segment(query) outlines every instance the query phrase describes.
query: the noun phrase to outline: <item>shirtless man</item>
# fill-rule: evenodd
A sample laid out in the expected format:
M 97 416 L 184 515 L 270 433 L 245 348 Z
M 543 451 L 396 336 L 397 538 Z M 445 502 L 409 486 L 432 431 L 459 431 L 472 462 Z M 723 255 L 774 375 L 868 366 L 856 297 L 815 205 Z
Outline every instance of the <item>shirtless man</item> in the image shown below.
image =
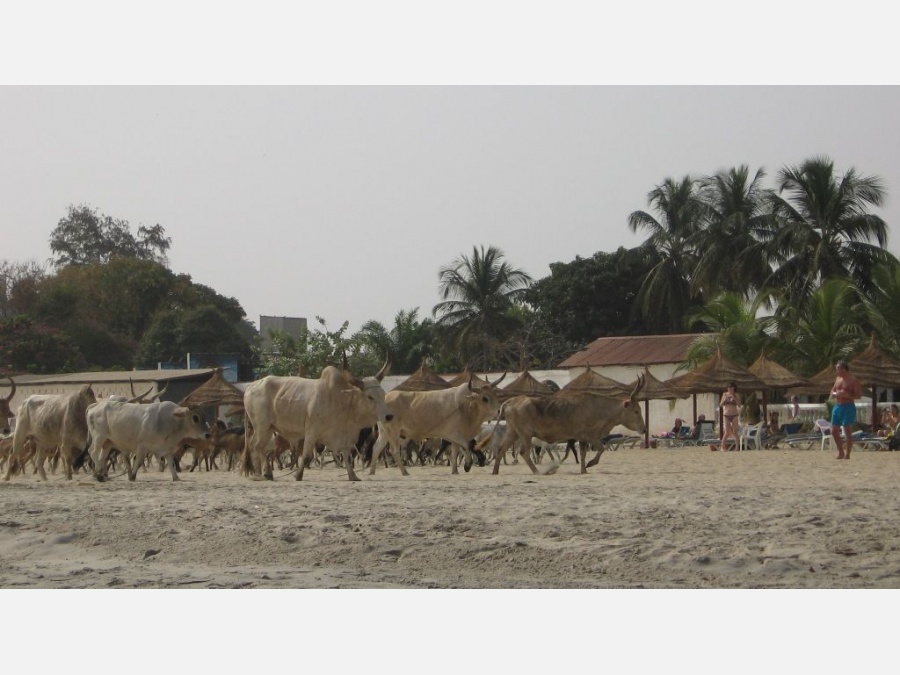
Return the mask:
M 849 366 L 846 361 L 839 361 L 836 365 L 837 376 L 831 394 L 837 402 L 832 411 L 831 426 L 832 436 L 838 449 L 837 459 L 849 459 L 852 447 L 852 426 L 856 420 L 856 411 L 855 400 L 863 396 L 860 381 L 850 374 Z M 846 453 L 841 436 L 841 429 L 843 429 L 846 440 Z

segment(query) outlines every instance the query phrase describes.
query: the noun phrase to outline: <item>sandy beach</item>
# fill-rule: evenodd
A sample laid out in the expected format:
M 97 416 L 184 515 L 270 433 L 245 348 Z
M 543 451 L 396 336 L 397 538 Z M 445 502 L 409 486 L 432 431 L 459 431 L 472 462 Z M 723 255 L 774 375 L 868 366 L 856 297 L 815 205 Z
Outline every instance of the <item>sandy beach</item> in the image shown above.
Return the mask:
M 502 465 L 499 477 L 483 466 L 453 477 L 447 467 L 411 467 L 408 478 L 383 467 L 357 484 L 348 482 L 344 471 L 331 465 L 310 469 L 301 483 L 282 471 L 273 482 L 249 480 L 235 472 L 183 472 L 179 483 L 152 469 L 130 484 L 123 475 L 103 484 L 82 473 L 68 483 L 59 472 L 45 483 L 28 474 L 0 484 L 0 588 L 626 588 L 900 588 L 900 454 L 857 450 L 850 461 L 837 461 L 829 451 L 779 450 L 713 453 L 704 448 L 610 450 L 588 475 L 580 475 L 571 458 L 552 475 L 533 476 L 524 465 Z

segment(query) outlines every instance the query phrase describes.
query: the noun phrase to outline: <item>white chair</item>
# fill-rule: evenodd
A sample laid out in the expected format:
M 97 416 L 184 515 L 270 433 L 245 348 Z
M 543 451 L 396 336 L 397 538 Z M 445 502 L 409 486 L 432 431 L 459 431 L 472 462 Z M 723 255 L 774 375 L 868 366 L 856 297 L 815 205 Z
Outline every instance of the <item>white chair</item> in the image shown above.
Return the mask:
M 742 452 L 746 447 L 748 448 L 752 445 L 756 450 L 762 450 L 762 429 L 765 424 L 765 421 L 761 421 L 755 425 L 746 425 L 741 428 L 739 435 L 739 448 Z
M 814 424 L 821 435 L 821 450 L 824 451 L 827 442 L 831 447 L 832 437 L 832 426 L 826 419 L 817 419 Z

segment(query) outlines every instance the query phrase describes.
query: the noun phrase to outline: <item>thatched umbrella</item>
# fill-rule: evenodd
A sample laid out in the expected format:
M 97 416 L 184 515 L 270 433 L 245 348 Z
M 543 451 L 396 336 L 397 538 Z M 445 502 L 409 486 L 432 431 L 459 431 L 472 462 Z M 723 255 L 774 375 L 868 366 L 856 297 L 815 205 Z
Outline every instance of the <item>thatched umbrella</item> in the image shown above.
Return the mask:
M 535 379 L 526 369 L 514 380 L 500 391 L 498 391 L 498 398 L 502 401 L 519 395 L 542 396 L 551 396 L 554 392 L 553 388 Z
M 588 391 L 608 396 L 629 396 L 634 387 L 628 387 L 622 383 L 602 375 L 589 368 L 586 371 L 565 385 L 560 391 L 561 394 Z
M 733 382 L 739 391 L 764 391 L 767 385 L 755 375 L 746 368 L 726 358 L 718 349 L 715 355 L 686 374 L 671 379 L 666 382 L 673 390 L 688 395 L 695 395 L 699 393 L 712 393 L 719 394 L 726 389 L 729 383 Z M 719 428 L 722 429 L 722 412 L 720 407 L 719 414 Z
M 900 387 L 900 363 L 880 349 L 876 343 L 876 338 L 874 334 L 870 337 L 870 344 L 864 351 L 849 361 L 850 372 L 862 383 L 872 388 L 872 429 L 877 425 L 877 387 L 892 388 Z
M 419 368 L 411 376 L 395 387 L 395 390 L 402 391 L 432 391 L 446 389 L 451 386 L 448 382 L 433 372 L 429 369 L 425 360 L 423 360 Z
M 218 407 L 224 405 L 239 406 L 243 409 L 243 392 L 225 379 L 223 375 L 223 368 L 219 367 L 213 373 L 209 380 L 204 383 L 179 402 L 179 405 L 193 409 L 208 407 L 217 408 L 216 415 L 218 418 Z
M 645 447 L 649 447 L 649 431 L 650 427 L 649 404 L 649 400 L 673 400 L 677 398 L 686 398 L 689 394 L 683 394 L 674 390 L 667 382 L 662 382 L 652 374 L 647 366 L 644 366 L 643 378 L 644 383 L 636 398 L 644 402 L 645 432 Z M 635 388 L 639 382 L 637 379 L 631 386 L 631 391 Z M 696 406 L 695 404 L 694 418 L 696 421 Z
M 808 380 L 794 373 L 777 363 L 769 359 L 762 353 L 759 358 L 747 369 L 755 375 L 771 389 L 787 389 L 800 386 L 808 385 Z M 767 408 L 767 389 L 763 389 L 763 420 L 768 421 Z

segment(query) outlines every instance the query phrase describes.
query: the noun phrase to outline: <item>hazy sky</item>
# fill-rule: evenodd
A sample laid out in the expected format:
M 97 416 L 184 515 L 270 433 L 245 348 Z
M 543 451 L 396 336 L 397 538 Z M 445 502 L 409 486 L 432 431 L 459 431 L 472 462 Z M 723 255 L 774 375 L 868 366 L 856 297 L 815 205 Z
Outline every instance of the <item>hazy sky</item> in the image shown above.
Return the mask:
M 779 168 L 821 153 L 832 157 L 841 172 L 849 167 L 884 178 L 890 197 L 882 215 L 891 226 L 900 222 L 900 157 L 895 139 L 900 110 L 900 87 L 607 86 L 409 87 L 188 87 L 0 87 L 4 129 L 0 139 L 0 219 L 6 260 L 49 259 L 49 235 L 70 204 L 88 204 L 133 226 L 161 224 L 172 238 L 170 268 L 239 300 L 253 322 L 262 314 L 325 318 L 333 329 L 346 319 L 354 331 L 370 318 L 390 325 L 397 310 L 419 307 L 425 317 L 438 301 L 438 270 L 477 245 L 501 247 L 510 262 L 538 278 L 548 275 L 550 263 L 638 245 L 647 235 L 628 231 L 628 213 L 647 208 L 647 193 L 665 178 L 709 173 L 744 163 L 773 177 Z M 892 228 L 891 251 L 900 254 L 900 240 Z

